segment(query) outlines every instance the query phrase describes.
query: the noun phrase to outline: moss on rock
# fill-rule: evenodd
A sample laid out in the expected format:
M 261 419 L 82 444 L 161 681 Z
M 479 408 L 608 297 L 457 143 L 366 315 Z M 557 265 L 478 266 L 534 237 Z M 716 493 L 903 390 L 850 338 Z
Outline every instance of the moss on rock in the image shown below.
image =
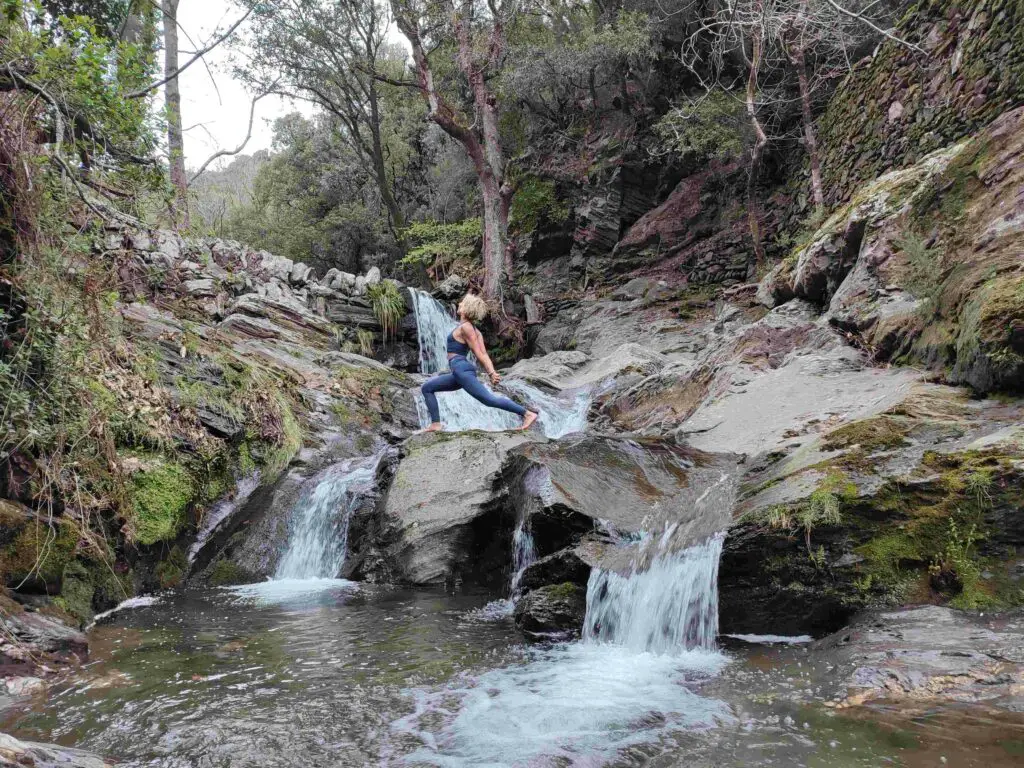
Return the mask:
M 135 540 L 144 546 L 174 539 L 182 529 L 187 520 L 187 511 L 196 493 L 193 478 L 182 464 L 157 458 L 146 468 L 134 474 L 130 479 L 131 495 L 131 516 L 129 523 Z

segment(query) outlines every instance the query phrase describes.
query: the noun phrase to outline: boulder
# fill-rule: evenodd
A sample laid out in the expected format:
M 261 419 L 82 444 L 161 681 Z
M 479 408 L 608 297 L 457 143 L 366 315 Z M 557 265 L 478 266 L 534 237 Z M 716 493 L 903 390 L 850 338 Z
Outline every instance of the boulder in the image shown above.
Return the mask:
M 452 274 L 435 287 L 431 294 L 435 297 L 443 301 L 453 302 L 461 299 L 468 289 L 469 285 L 468 281 L 464 278 L 457 274 Z
M 210 297 L 216 295 L 220 291 L 215 280 L 208 278 L 202 278 L 200 279 L 193 279 L 184 281 L 182 285 L 187 294 L 194 297 Z
M 566 583 L 546 586 L 533 590 L 516 601 L 513 617 L 517 627 L 529 637 L 537 640 L 563 638 L 579 634 L 584 623 L 586 612 L 586 589 L 576 583 Z
M 523 493 L 532 496 L 530 522 L 539 556 L 545 556 L 579 541 L 584 534 L 599 529 L 611 535 L 617 546 L 609 550 L 592 550 L 580 556 L 590 565 L 617 569 L 627 567 L 638 536 L 645 532 L 665 535 L 664 546 L 671 549 L 684 548 L 728 527 L 735 493 L 736 457 L 705 453 L 659 441 L 631 440 L 589 435 L 550 442 L 521 444 L 513 452 L 518 477 L 522 477 Z
M 6 638 L 13 639 L 35 651 L 58 656 L 74 656 L 81 660 L 88 656 L 88 640 L 83 633 L 48 615 L 32 611 L 14 609 L 4 611 L 0 616 L 0 624 Z
M 368 286 L 376 285 L 381 282 L 382 278 L 381 271 L 377 266 L 372 266 L 367 272 L 365 276 L 365 284 Z
M 386 555 L 398 580 L 414 584 L 442 584 L 470 574 L 480 581 L 503 581 L 509 558 L 508 548 L 511 537 L 511 521 L 501 519 L 498 501 L 501 469 L 509 451 L 528 442 L 531 437 L 517 433 L 494 433 L 474 431 L 462 433 L 427 433 L 413 436 L 407 442 L 384 508 L 383 525 L 390 541 L 386 547 Z
M 289 276 L 289 282 L 294 286 L 305 286 L 313 277 L 313 269 L 302 262 L 295 262 L 292 266 Z
M 521 590 L 526 592 L 550 585 L 570 583 L 585 587 L 589 578 L 591 568 L 579 556 L 573 549 L 567 548 L 542 558 L 527 566 L 520 577 L 518 585 Z

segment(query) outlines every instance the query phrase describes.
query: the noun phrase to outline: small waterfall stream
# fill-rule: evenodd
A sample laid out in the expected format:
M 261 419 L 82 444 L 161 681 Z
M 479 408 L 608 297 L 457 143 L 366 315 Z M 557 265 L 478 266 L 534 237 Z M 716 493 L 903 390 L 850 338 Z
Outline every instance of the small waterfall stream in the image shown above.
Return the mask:
M 365 495 L 373 491 L 377 468 L 384 454 L 380 452 L 372 457 L 347 460 L 327 468 L 307 481 L 300 496 L 293 509 L 287 548 L 276 570 L 274 580 L 331 579 L 337 577 L 345 561 L 349 524 L 352 515 Z
M 663 654 L 672 654 L 691 649 L 713 650 L 718 628 L 718 603 L 717 572 L 725 535 L 718 534 L 697 545 L 673 553 L 659 552 L 646 570 L 625 576 L 596 568 L 592 570 L 588 586 L 584 637 L 589 641 L 614 643 L 639 652 L 646 651 Z
M 545 393 L 521 380 L 509 380 L 499 387 L 514 398 L 539 408 L 541 412 L 539 424 L 546 437 L 555 438 L 585 429 L 590 400 L 589 392 L 577 392 L 569 398 L 561 398 Z M 456 320 L 444 306 L 424 291 L 411 290 L 418 331 L 421 373 L 429 376 L 448 370 L 446 346 L 447 335 L 457 326 Z M 446 431 L 462 431 L 474 429 L 496 431 L 513 429 L 519 425 L 520 419 L 513 414 L 485 406 L 461 391 L 438 394 L 441 419 Z M 421 395 L 416 391 L 415 397 L 421 428 L 429 425 L 429 417 Z

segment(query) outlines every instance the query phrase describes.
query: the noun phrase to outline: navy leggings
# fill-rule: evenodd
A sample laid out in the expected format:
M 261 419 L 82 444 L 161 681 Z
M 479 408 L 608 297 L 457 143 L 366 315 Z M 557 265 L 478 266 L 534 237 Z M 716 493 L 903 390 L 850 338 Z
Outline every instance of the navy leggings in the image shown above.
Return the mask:
M 448 392 L 463 389 L 472 397 L 490 407 L 497 408 L 515 413 L 523 417 L 527 411 L 524 407 L 507 398 L 496 395 L 485 387 L 476 377 L 476 369 L 465 356 L 456 356 L 449 361 L 450 373 L 437 375 L 423 384 L 421 390 L 429 412 L 432 424 L 440 421 L 438 401 L 435 392 Z

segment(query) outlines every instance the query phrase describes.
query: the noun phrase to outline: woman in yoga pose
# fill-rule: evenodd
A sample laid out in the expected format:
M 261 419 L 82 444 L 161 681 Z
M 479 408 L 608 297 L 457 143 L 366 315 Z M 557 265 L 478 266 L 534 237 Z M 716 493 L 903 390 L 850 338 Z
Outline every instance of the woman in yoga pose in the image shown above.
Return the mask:
M 476 378 L 476 367 L 466 358 L 470 350 L 487 372 L 493 385 L 499 383 L 501 379 L 488 355 L 482 335 L 474 324 L 486 317 L 488 309 L 483 299 L 473 294 L 467 294 L 458 305 L 459 324 L 447 337 L 447 349 L 450 371 L 436 376 L 424 383 L 421 389 L 432 422 L 424 431 L 437 431 L 442 429 L 436 392 L 448 392 L 463 389 L 474 398 L 488 406 L 512 412 L 523 418 L 521 429 L 527 429 L 538 419 L 538 413 L 490 391 Z

